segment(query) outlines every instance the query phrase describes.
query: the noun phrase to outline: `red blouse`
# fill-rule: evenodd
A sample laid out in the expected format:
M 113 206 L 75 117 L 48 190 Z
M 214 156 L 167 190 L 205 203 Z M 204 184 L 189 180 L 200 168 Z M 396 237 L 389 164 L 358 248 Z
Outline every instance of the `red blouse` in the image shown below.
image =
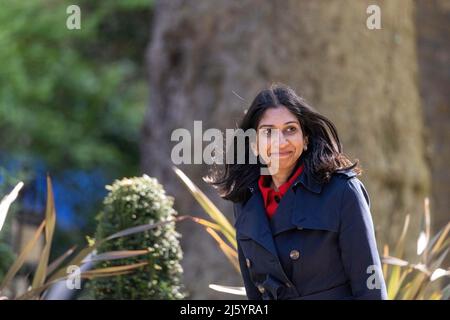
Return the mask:
M 282 197 L 288 190 L 291 185 L 302 172 L 305 164 L 302 164 L 289 179 L 289 180 L 281 185 L 278 192 L 270 187 L 271 179 L 271 175 L 262 175 L 259 177 L 258 184 L 259 188 L 262 193 L 264 201 L 264 204 L 268 218 L 272 218 L 274 214 Z

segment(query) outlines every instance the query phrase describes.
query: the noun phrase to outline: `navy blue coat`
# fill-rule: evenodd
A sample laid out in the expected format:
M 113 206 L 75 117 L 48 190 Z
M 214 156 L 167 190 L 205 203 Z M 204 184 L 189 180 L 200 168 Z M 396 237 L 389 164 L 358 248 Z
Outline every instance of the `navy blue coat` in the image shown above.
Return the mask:
M 280 201 L 276 212 L 270 220 L 266 215 L 262 195 L 256 181 L 248 187 L 251 194 L 246 202 L 234 203 L 234 215 L 240 268 L 248 299 L 255 300 L 306 299 L 387 299 L 386 289 L 375 239 L 370 209 L 370 201 L 365 187 L 352 171 L 342 171 L 334 174 L 327 184 L 319 184 L 308 171 L 304 170 Z

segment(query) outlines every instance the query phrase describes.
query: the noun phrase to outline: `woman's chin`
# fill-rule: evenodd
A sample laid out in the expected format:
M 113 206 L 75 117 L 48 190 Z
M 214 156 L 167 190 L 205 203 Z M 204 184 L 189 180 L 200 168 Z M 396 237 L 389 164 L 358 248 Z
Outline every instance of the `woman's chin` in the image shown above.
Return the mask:
M 278 159 L 278 164 L 276 159 L 274 162 L 273 161 L 270 167 L 274 169 L 277 168 L 281 170 L 288 169 L 292 167 L 293 165 L 292 161 L 287 161 L 283 159 Z

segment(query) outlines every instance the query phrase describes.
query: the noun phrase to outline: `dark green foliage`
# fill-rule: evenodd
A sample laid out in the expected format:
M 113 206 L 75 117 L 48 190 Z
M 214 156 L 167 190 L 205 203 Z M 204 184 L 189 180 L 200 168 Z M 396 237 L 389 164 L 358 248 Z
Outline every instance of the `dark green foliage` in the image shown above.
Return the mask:
M 37 159 L 54 178 L 69 170 L 101 172 L 109 180 L 119 177 L 135 175 L 138 170 L 139 148 L 139 133 L 148 98 L 148 88 L 145 66 L 145 49 L 149 40 L 153 0 L 102 1 L 82 0 L 73 1 L 67 0 L 10 0 L 1 2 L 0 18 L 0 167 L 12 161 L 21 164 L 14 171 L 14 177 L 23 181 L 28 188 L 37 177 Z M 76 211 L 76 215 L 87 222 L 85 229 L 80 232 L 78 224 L 73 226 L 73 230 L 62 233 L 57 228 L 54 254 L 61 254 L 74 242 L 80 242 L 86 234 L 93 234 L 93 217 L 100 203 L 88 203 L 96 197 L 92 197 Z M 68 30 L 66 26 L 67 6 L 77 4 L 81 10 L 81 30 Z M 73 187 L 65 179 L 60 186 L 65 189 Z M 9 241 L 4 231 L 2 236 Z
M 180 264 L 182 253 L 178 239 L 181 235 L 175 231 L 175 223 L 170 223 L 143 233 L 109 241 L 99 247 L 98 253 L 119 250 L 135 250 L 148 249 L 150 254 L 131 258 L 98 263 L 97 268 L 134 263 L 147 260 L 149 264 L 128 275 L 93 280 L 90 284 L 95 299 L 181 299 L 185 296 L 182 291 L 181 278 L 183 270 Z M 97 218 L 99 222 L 96 234 L 96 240 L 101 239 L 121 230 L 135 226 L 155 223 L 172 218 L 177 214 L 173 207 L 173 198 L 166 195 L 164 190 L 157 180 L 144 175 L 136 178 L 118 180 L 111 186 L 106 186 L 110 192 L 104 202 L 104 208 Z
M 0 242 L 0 282 L 1 282 L 3 278 L 13 263 L 15 258 L 15 257 L 10 246 L 5 243 Z
M 52 172 L 70 167 L 87 169 L 99 167 L 122 176 L 137 171 L 139 129 L 147 101 L 147 83 L 145 78 L 144 57 L 149 35 L 152 4 L 151 0 L 117 1 L 101 1 L 81 0 L 74 2 L 81 8 L 81 30 L 68 30 L 66 26 L 66 8 L 74 1 L 28 0 L 2 2 L 0 12 L 0 137 L 0 154 L 5 153 L 12 157 L 40 158 L 50 167 Z

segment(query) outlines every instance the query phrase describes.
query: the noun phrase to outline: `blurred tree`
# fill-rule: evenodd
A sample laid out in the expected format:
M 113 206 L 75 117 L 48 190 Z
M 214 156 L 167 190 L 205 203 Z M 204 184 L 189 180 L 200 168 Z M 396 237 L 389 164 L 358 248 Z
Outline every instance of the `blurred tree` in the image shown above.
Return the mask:
M 421 1 L 416 0 L 417 8 L 417 23 L 418 37 L 417 42 L 420 74 L 419 81 L 424 113 L 427 126 L 427 148 L 432 176 L 432 199 L 431 204 L 432 210 L 436 215 L 434 223 L 435 230 L 438 230 L 447 223 L 449 219 L 450 197 L 450 171 L 448 167 L 450 160 L 450 89 L 450 74 L 449 70 L 450 60 L 450 43 L 448 39 L 450 32 L 450 2 L 445 0 Z
M 149 175 L 157 177 L 176 198 L 177 209 L 182 215 L 200 211 L 171 172 L 170 149 L 175 143 L 169 143 L 172 130 L 182 127 L 192 130 L 193 120 L 203 120 L 203 127 L 233 128 L 258 91 L 273 81 L 280 81 L 293 87 L 321 112 L 334 121 L 340 133 L 347 154 L 360 159 L 366 174 L 362 178 L 371 196 L 373 213 L 379 244 L 393 243 L 398 235 L 406 213 L 416 213 L 422 210 L 423 197 L 429 193 L 429 171 L 425 158 L 422 114 L 416 79 L 417 67 L 413 1 L 265 1 L 156 1 L 152 40 L 148 53 L 151 95 L 142 133 L 142 167 Z M 181 225 L 186 281 L 194 298 L 213 297 L 206 290 L 208 282 L 239 281 L 225 275 L 231 272 L 211 241 L 198 241 L 205 236 Z M 382 30 L 370 30 L 366 27 L 367 7 L 374 3 L 381 7 Z M 204 185 L 199 178 L 207 173 L 206 167 L 197 165 L 181 168 L 200 186 Z M 220 200 L 210 189 L 208 193 L 231 218 L 231 205 Z M 202 265 L 194 252 L 201 252 Z
M 28 194 L 24 194 L 24 202 L 38 211 L 45 198 L 45 190 L 39 187 L 45 180 L 46 171 L 54 177 L 57 209 L 60 215 L 76 214 L 77 219 L 65 221 L 71 230 L 65 228 L 63 233 L 58 227 L 55 236 L 57 245 L 74 242 L 74 237 L 81 237 L 94 230 L 93 216 L 97 211 L 106 192 L 103 187 L 105 182 L 122 176 L 135 174 L 138 170 L 138 147 L 139 131 L 147 99 L 146 75 L 143 67 L 145 48 L 149 39 L 148 27 L 152 12 L 152 0 L 114 1 L 95 1 L 81 0 L 76 3 L 81 8 L 81 30 L 68 30 L 66 26 L 66 9 L 73 1 L 31 0 L 27 1 L 3 1 L 0 13 L 0 137 L 0 160 L 11 174 L 21 174 L 25 172 L 30 186 Z M 64 223 L 65 219 L 59 219 L 57 223 Z M 60 254 L 58 249 L 51 253 Z
M 4 153 L 42 158 L 52 171 L 72 167 L 83 169 L 101 167 L 122 174 L 135 172 L 136 167 L 138 129 L 144 109 L 142 103 L 147 97 L 144 74 L 141 69 L 143 62 L 142 53 L 146 45 L 151 5 L 149 0 L 123 2 L 106 2 L 78 1 L 82 15 L 82 30 L 67 30 L 66 25 L 66 9 L 70 1 L 33 0 L 29 1 L 8 1 L 2 4 L 0 15 L 1 34 L 0 41 L 0 129 L 1 136 L 0 150 Z

